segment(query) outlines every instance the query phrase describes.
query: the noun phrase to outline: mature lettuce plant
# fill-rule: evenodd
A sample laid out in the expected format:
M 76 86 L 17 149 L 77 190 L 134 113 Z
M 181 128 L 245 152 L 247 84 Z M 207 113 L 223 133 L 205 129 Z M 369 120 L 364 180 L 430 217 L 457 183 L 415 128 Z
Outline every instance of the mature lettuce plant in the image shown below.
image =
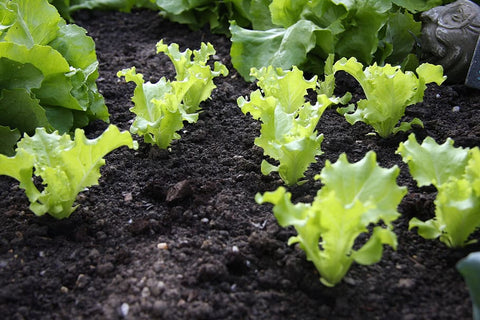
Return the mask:
M 468 238 L 480 226 L 480 149 L 476 147 L 472 149 L 453 147 L 454 141 L 449 138 L 441 145 L 437 144 L 431 137 L 427 137 L 420 145 L 412 133 L 406 142 L 400 144 L 397 151 L 402 157 L 404 162 L 408 164 L 411 174 L 416 181 L 419 187 L 431 185 L 435 186 L 438 192 L 435 202 L 435 218 L 426 221 L 422 221 L 416 218 L 411 219 L 409 223 L 409 229 L 418 228 L 418 234 L 427 239 L 438 239 L 449 247 L 462 247 L 475 241 Z
M 423 101 L 424 92 L 427 87 L 426 84 L 434 82 L 439 86 L 445 79 L 442 67 L 426 63 L 419 66 L 416 70 L 418 77 L 411 71 L 403 72 L 399 66 L 392 66 L 388 64 L 382 67 L 374 64 L 363 69 L 363 65 L 354 58 L 342 58 L 333 65 L 333 73 L 343 70 L 353 76 L 358 82 L 364 91 L 366 98 L 359 101 L 356 106 L 352 104 L 344 108 L 339 108 L 339 112 L 345 115 L 346 120 L 351 124 L 361 121 L 372 126 L 380 137 L 384 138 L 401 131 L 408 131 L 413 124 L 423 126 L 421 120 L 416 118 L 409 122 L 399 122 L 404 115 L 406 107 L 414 104 Z
M 396 183 L 396 179 L 399 173 L 399 167 L 387 169 L 378 166 L 375 152 L 369 152 L 363 159 L 355 163 L 349 163 L 344 153 L 334 165 L 327 161 L 323 170 L 318 177 L 324 185 L 318 192 L 312 204 L 300 203 L 292 204 L 291 195 L 281 186 L 275 191 L 256 195 L 256 200 L 259 204 L 268 202 L 274 204 L 273 211 L 278 222 L 282 227 L 293 226 L 298 235 L 290 238 L 288 244 L 298 243 L 305 252 L 308 260 L 313 262 L 320 274 L 320 281 L 327 286 L 333 286 L 341 281 L 354 261 L 360 264 L 367 265 L 375 263 L 381 259 L 384 244 L 388 244 L 395 249 L 397 245 L 397 238 L 392 229 L 392 222 L 398 218 L 397 206 L 407 191 L 405 187 L 399 187 Z M 354 249 L 355 240 L 362 234 L 369 234 L 369 238 L 359 249 Z M 373 226 L 371 233 L 369 227 Z
M 13 144 L 5 146 L 5 141 L 15 141 L 14 137 L 22 133 L 33 134 L 36 127 L 44 127 L 49 131 L 58 130 L 63 133 L 87 125 L 93 118 L 108 121 L 109 115 L 102 96 L 98 91 L 95 82 L 98 77 L 98 62 L 96 56 L 94 43 L 83 28 L 73 24 L 67 24 L 54 7 L 45 0 L 32 1 L 22 0 L 0 0 L 0 14 L 2 18 L 0 30 L 0 127 L 1 152 L 12 154 Z
M 10 157 L 0 154 L 0 175 L 7 175 L 19 181 L 21 187 L 25 192 L 30 202 L 30 210 L 39 216 L 47 213 L 58 219 L 67 218 L 77 207 L 72 207 L 79 192 L 90 186 L 98 184 L 98 180 L 101 176 L 100 169 L 105 163 L 104 156 L 116 148 L 125 145 L 131 148 L 137 148 L 137 143 L 133 141 L 129 132 L 120 132 L 117 127 L 110 125 L 102 135 L 95 139 L 87 139 L 82 129 L 76 129 L 74 141 L 68 134 L 59 135 L 57 131 L 49 133 L 43 128 L 37 128 L 33 136 L 25 135 L 18 144 L 15 156 Z M 32 179 L 33 174 L 41 179 L 43 186 L 39 191 Z
M 213 81 L 214 77 L 228 75 L 228 70 L 224 65 L 216 61 L 212 70 L 207 63 L 210 57 L 216 53 L 211 44 L 202 43 L 200 50 L 193 51 L 188 49 L 180 53 L 178 44 L 165 45 L 162 39 L 157 45 L 157 53 L 163 52 L 168 55 L 175 67 L 176 73 L 175 81 L 168 81 L 164 76 L 156 83 L 144 82 L 142 74 L 137 74 L 135 67 L 122 70 L 116 74 L 120 77 L 124 77 L 127 82 L 133 81 L 136 85 L 133 98 L 134 106 L 131 111 L 137 115 L 129 131 L 144 137 L 145 142 L 155 145 L 165 150 L 174 139 L 179 139 L 180 137 L 177 131 L 183 128 L 183 120 L 192 123 L 197 121 L 200 109 L 200 103 L 210 97 L 211 93 L 216 87 Z
M 393 1 L 389 0 L 373 1 L 317 0 L 271 0 L 267 3 L 273 27 L 247 29 L 232 22 L 230 29 L 232 36 L 231 56 L 233 65 L 245 79 L 254 80 L 248 75 L 251 67 L 259 68 L 270 65 L 288 70 L 294 65 L 300 66 L 305 70 L 319 74 L 322 70 L 323 62 L 327 55 L 333 53 L 337 57 L 355 57 L 362 62 L 368 64 L 375 62 L 381 65 L 388 63 L 400 64 L 410 56 L 415 43 L 415 35 L 420 35 L 421 23 L 414 20 L 413 13 L 426 10 L 442 3 L 442 0 L 424 1 Z
M 278 172 L 283 181 L 288 185 L 292 185 L 298 182 L 303 176 L 310 164 L 316 162 L 315 157 L 322 154 L 321 147 L 323 135 L 317 133 L 316 128 L 318 122 L 324 111 L 333 101 L 324 94 L 318 95 L 317 102 L 313 105 L 304 100 L 308 89 L 315 90 L 317 83 L 317 76 L 305 81 L 302 71 L 295 67 L 291 70 L 285 71 L 279 68 L 269 67 L 258 70 L 253 68 L 251 73 L 258 81 L 257 85 L 261 88 L 251 93 L 249 102 L 243 97 L 238 98 L 237 103 L 244 114 L 250 113 L 253 118 L 262 122 L 260 136 L 255 139 L 255 144 L 264 149 L 264 154 L 279 162 L 279 164 L 275 165 L 266 160 L 262 160 L 261 169 L 263 174 L 267 175 L 272 172 Z

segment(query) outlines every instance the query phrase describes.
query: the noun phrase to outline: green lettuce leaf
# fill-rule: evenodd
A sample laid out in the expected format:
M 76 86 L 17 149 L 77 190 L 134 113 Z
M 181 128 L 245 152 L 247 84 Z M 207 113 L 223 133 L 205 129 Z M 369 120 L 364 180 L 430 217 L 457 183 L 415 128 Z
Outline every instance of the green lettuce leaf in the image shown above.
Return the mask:
M 333 36 L 330 31 L 319 27 L 310 21 L 305 20 L 301 20 L 287 28 L 275 28 L 263 31 L 245 29 L 237 25 L 233 21 L 230 27 L 232 45 L 230 53 L 233 65 L 243 78 L 249 81 L 255 80 L 250 74 L 251 67 L 259 69 L 263 67 L 271 66 L 286 69 L 290 69 L 294 66 L 298 66 L 304 63 L 307 59 L 307 54 L 316 48 L 316 55 L 326 58 L 333 49 Z
M 401 154 L 403 161 L 408 164 L 410 172 L 419 186 L 434 185 L 438 191 L 435 201 L 435 218 L 426 221 L 422 221 L 416 218 L 411 219 L 409 223 L 409 229 L 418 228 L 418 234 L 427 239 L 438 239 L 450 247 L 462 247 L 475 241 L 469 241 L 469 237 L 480 225 L 480 174 L 480 151 L 478 147 L 471 149 L 457 148 L 453 146 L 453 140 L 449 139 L 443 144 L 439 145 L 431 138 L 427 137 L 420 146 L 412 133 L 407 142 L 400 144 L 397 153 Z
M 231 22 L 232 45 L 231 54 L 234 66 L 245 79 L 252 81 L 249 77 L 249 67 L 259 68 L 270 65 L 290 69 L 294 64 L 307 71 L 319 74 L 323 72 L 323 62 L 328 54 L 335 54 L 336 58 L 347 57 L 354 57 L 363 63 L 370 64 L 375 61 L 382 66 L 385 62 L 396 64 L 405 63 L 414 48 L 416 36 L 420 34 L 421 22 L 416 22 L 412 14 L 392 4 L 390 0 L 347 1 L 337 0 L 272 0 L 269 6 L 273 26 L 267 29 L 256 29 L 250 30 L 238 27 L 235 22 Z M 283 57 L 279 64 L 279 56 Z M 414 5 L 406 4 L 410 7 Z
M 405 187 L 399 187 L 396 183 L 396 178 L 400 172 L 398 167 L 387 169 L 378 166 L 374 152 L 369 152 L 363 159 L 356 163 L 349 163 L 345 154 L 341 155 L 338 161 L 332 165 L 328 160 L 319 177 L 324 186 L 317 194 L 312 204 L 300 203 L 292 204 L 291 195 L 281 186 L 275 191 L 256 195 L 256 201 L 261 204 L 267 202 L 274 204 L 273 211 L 278 222 L 282 227 L 293 226 L 299 235 L 289 238 L 289 244 L 298 243 L 305 252 L 308 260 L 313 262 L 320 274 L 320 281 L 327 286 L 333 286 L 340 282 L 348 271 L 353 262 L 368 265 L 378 262 L 381 258 L 383 250 L 383 245 L 387 244 L 395 249 L 397 245 L 396 235 L 392 230 L 392 222 L 398 218 L 397 206 L 407 191 Z M 369 234 L 369 239 L 357 250 L 353 249 L 356 239 L 363 234 Z M 367 227 L 371 225 L 375 225 L 371 234 Z
M 250 113 L 253 118 L 262 122 L 260 136 L 255 139 L 255 144 L 264 149 L 264 154 L 279 162 L 278 166 L 264 160 L 261 165 L 262 173 L 266 175 L 272 172 L 278 172 L 283 181 L 288 185 L 293 185 L 300 180 L 311 163 L 316 162 L 316 156 L 323 154 L 320 148 L 324 136 L 317 133 L 316 126 L 324 110 L 333 103 L 326 95 L 319 95 L 314 105 L 305 102 L 305 97 L 308 89 L 315 89 L 317 76 L 309 80 L 305 80 L 302 71 L 295 67 L 290 71 L 285 71 L 271 66 L 260 70 L 252 69 L 251 75 L 258 79 L 258 85 L 261 89 L 252 92 L 249 101 L 242 97 L 238 98 L 237 103 L 244 114 Z
M 55 6 L 64 19 L 69 21 L 73 21 L 72 14 L 76 11 L 84 9 L 95 10 L 117 10 L 125 12 L 130 12 L 134 8 L 145 8 L 158 10 L 159 8 L 154 4 L 154 0 L 49 0 L 50 3 Z
M 439 6 L 447 2 L 451 2 L 452 1 L 432 0 L 392 0 L 393 3 L 408 10 L 413 13 L 416 13 L 426 11 L 434 7 Z
M 272 3 L 272 0 L 225 0 L 226 5 L 231 4 L 231 8 L 229 10 L 228 20 L 225 20 L 228 32 L 229 21 L 235 21 L 239 25 L 245 27 L 251 27 L 255 30 L 267 30 L 276 27 L 272 20 L 271 13 L 268 6 Z
M 9 127 L 3 126 L 0 125 L 0 154 L 3 154 L 8 156 L 12 156 L 16 153 L 15 152 L 14 148 L 21 135 L 18 129 L 11 130 Z
M 51 6 L 45 1 L 37 1 L 31 2 L 23 0 L 13 0 L 9 1 L 3 0 L 0 3 L 0 7 L 3 12 L 11 17 L 15 17 L 8 26 L 8 29 L 3 30 L 4 34 L 2 35 L 3 41 L 10 42 L 23 45 L 27 47 L 31 47 L 35 44 L 40 45 L 46 45 L 51 41 L 55 39 L 59 28 L 58 25 L 61 19 L 55 7 Z
M 458 147 L 454 147 L 454 141 L 449 138 L 441 145 L 437 144 L 433 138 L 429 137 L 425 138 L 421 145 L 418 143 L 414 134 L 410 134 L 407 141 L 400 144 L 396 152 L 401 155 L 403 162 L 407 163 L 412 177 L 416 180 L 419 187 L 424 186 L 433 185 L 437 188 L 447 182 L 452 177 L 460 177 L 464 172 L 468 161 L 469 153 L 468 149 Z
M 414 51 L 415 37 L 418 37 L 421 33 L 421 24 L 417 22 L 412 14 L 399 11 L 388 12 L 388 18 L 382 29 L 378 33 L 379 41 L 374 56 L 375 61 L 380 65 L 384 65 L 385 63 L 398 64 L 406 64 L 410 56 Z
M 414 124 L 423 126 L 421 120 L 416 118 L 410 122 L 398 123 L 404 115 L 406 107 L 422 101 L 426 87 L 426 83 L 435 82 L 440 85 L 445 79 L 442 67 L 429 64 L 423 64 L 417 68 L 418 78 L 413 72 L 407 71 L 405 72 L 401 71 L 400 66 L 391 66 L 389 63 L 382 67 L 378 66 L 376 63 L 363 69 L 363 65 L 354 58 L 347 59 L 343 58 L 334 64 L 333 68 L 334 72 L 342 70 L 353 76 L 358 82 L 364 91 L 366 98 L 359 101 L 356 106 L 356 111 L 352 106 L 345 109 L 339 109 L 339 113 L 344 113 L 346 119 L 349 123 L 353 124 L 359 121 L 363 122 L 372 126 L 380 137 L 387 137 L 400 131 L 407 131 Z
M 59 135 L 58 132 L 49 133 L 43 128 L 37 128 L 34 136 L 25 135 L 18 144 L 15 156 L 9 157 L 0 154 L 0 174 L 9 176 L 19 181 L 31 203 L 30 208 L 36 215 L 40 216 L 47 213 L 58 219 L 66 218 L 76 209 L 73 205 L 79 192 L 90 186 L 98 184 L 98 180 L 101 176 L 100 169 L 106 162 L 103 158 L 106 154 L 119 147 L 125 145 L 131 148 L 137 148 L 137 143 L 132 140 L 131 135 L 127 132 L 120 132 L 117 127 L 110 125 L 102 135 L 95 139 L 87 139 L 81 129 L 76 129 L 74 141 L 68 134 Z M 34 174 L 42 179 L 43 190 L 39 191 L 32 181 L 33 168 L 35 168 Z
M 85 30 L 75 25 L 67 25 L 56 9 L 45 0 L 31 2 L 23 0 L 0 0 L 0 14 L 3 18 L 0 34 L 0 90 L 2 97 L 0 101 L 0 109 L 5 111 L 0 118 L 0 125 L 18 129 L 23 133 L 33 134 L 35 128 L 41 126 L 50 130 L 58 130 L 63 133 L 88 124 L 91 120 L 98 119 L 108 122 L 109 113 L 103 99 L 97 89 L 95 81 L 98 77 L 98 64 L 93 40 L 87 36 Z M 20 117 L 13 114 L 22 114 L 21 125 L 19 121 Z M 10 72 L 14 67 L 17 72 Z
M 145 142 L 156 145 L 160 148 L 165 149 L 170 145 L 173 140 L 181 138 L 177 132 L 183 127 L 183 120 L 192 123 L 197 121 L 200 109 L 200 103 L 210 97 L 211 93 L 216 87 L 213 82 L 213 78 L 221 75 L 228 76 L 228 71 L 224 65 L 218 62 L 214 63 L 213 71 L 207 63 L 210 57 L 216 53 L 211 43 L 206 44 L 202 43 L 200 50 L 193 51 L 189 49 L 181 53 L 177 44 L 165 45 L 161 40 L 157 45 L 157 53 L 163 52 L 169 56 L 176 69 L 176 81 L 168 81 L 163 77 L 156 83 L 144 82 L 142 74 L 137 74 L 134 67 L 117 72 L 117 77 L 124 77 L 127 82 L 133 81 L 136 85 L 133 98 L 134 107 L 130 109 L 136 116 L 130 130 L 133 133 L 144 137 Z

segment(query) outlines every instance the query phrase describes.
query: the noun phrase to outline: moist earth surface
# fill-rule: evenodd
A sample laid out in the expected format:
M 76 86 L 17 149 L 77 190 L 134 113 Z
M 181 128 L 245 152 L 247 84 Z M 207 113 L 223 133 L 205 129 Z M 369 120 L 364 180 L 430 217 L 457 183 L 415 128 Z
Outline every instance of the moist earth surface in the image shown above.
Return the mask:
M 399 241 L 397 251 L 386 247 L 381 261 L 371 266 L 353 265 L 344 280 L 332 289 L 320 284 L 318 273 L 298 247 L 287 245 L 288 238 L 296 233 L 292 228 L 280 228 L 273 215 L 271 205 L 258 205 L 254 199 L 255 194 L 276 189 L 283 182 L 274 174 L 264 177 L 259 169 L 264 152 L 253 143 L 261 124 L 241 112 L 236 102 L 238 96 L 247 96 L 257 88 L 255 84 L 245 82 L 232 68 L 229 58 L 230 41 L 225 36 L 212 34 L 207 30 L 192 31 L 187 27 L 164 20 L 156 12 L 139 10 L 131 13 L 82 11 L 74 15 L 75 23 L 85 28 L 96 43 L 100 74 L 98 85 L 111 114 L 110 122 L 127 131 L 134 117 L 130 110 L 134 86 L 115 76 L 119 70 L 135 66 L 147 81 L 156 82 L 162 77 L 173 80 L 176 72 L 167 56 L 155 53 L 155 45 L 161 38 L 166 43 L 178 43 L 181 49 L 199 49 L 201 41 L 212 43 L 217 52 L 214 58 L 227 66 L 231 74 L 214 80 L 217 86 L 210 99 L 200 104 L 203 110 L 197 123 L 185 125 L 178 140 L 166 151 L 146 144 L 138 136 L 139 150 L 120 148 L 107 155 L 99 185 L 81 192 L 77 199 L 78 209 L 66 220 L 56 220 L 48 216 L 37 217 L 28 210 L 29 202 L 15 180 L 0 176 L 0 313 L 3 319 L 366 319 L 471 319 L 471 302 L 466 285 L 454 266 L 458 260 L 480 247 L 473 245 L 460 250 L 450 249 L 437 240 L 425 240 L 407 226 L 412 216 L 424 220 L 434 217 L 436 190 L 432 187 L 418 188 L 396 151 L 399 143 L 407 139 L 408 133 L 400 133 L 391 138 L 383 139 L 372 133 L 372 128 L 362 123 L 351 125 L 333 108 L 326 109 L 317 130 L 324 134 L 323 153 L 306 173 L 306 184 L 289 188 L 294 201 L 311 202 L 322 183 L 313 179 L 327 161 L 335 162 L 344 151 L 350 162 L 361 160 L 369 150 L 375 151 L 380 165 L 387 168 L 397 165 L 401 170 L 397 182 L 409 191 L 398 207 L 401 216 L 393 225 Z M 461 85 L 429 85 L 423 102 L 407 108 L 405 120 L 419 117 L 425 125 L 413 129 L 419 140 L 431 135 L 440 144 L 449 136 L 455 141 L 455 146 L 470 147 L 480 146 L 480 91 Z M 362 90 L 355 81 L 340 72 L 337 76 L 337 95 L 350 91 L 354 100 L 362 99 Z M 104 122 L 94 122 L 84 129 L 90 138 L 98 137 L 107 126 Z

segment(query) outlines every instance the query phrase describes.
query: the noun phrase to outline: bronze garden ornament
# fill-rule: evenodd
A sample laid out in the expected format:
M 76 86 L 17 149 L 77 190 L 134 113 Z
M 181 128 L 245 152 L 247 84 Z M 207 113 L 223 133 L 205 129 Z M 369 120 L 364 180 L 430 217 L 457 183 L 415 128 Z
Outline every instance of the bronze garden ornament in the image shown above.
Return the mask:
M 459 0 L 444 6 L 439 6 L 422 13 L 421 18 L 423 23 L 422 28 L 421 44 L 422 52 L 422 59 L 434 64 L 442 65 L 447 76 L 448 83 L 464 83 L 470 66 L 480 32 L 480 6 L 471 1 L 465 0 Z

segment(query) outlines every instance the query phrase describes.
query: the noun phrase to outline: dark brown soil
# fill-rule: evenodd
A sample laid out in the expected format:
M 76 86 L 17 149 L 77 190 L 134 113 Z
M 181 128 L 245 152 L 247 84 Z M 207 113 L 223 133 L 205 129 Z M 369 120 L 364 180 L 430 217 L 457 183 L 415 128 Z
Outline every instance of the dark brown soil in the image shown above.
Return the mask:
M 162 151 L 141 142 L 137 152 L 123 147 L 108 155 L 100 184 L 80 194 L 78 200 L 79 207 L 68 220 L 57 221 L 47 216 L 37 218 L 28 209 L 28 201 L 16 182 L 4 176 L 0 178 L 0 314 L 3 319 L 262 319 L 471 319 L 471 302 L 463 280 L 455 268 L 456 262 L 470 251 L 479 251 L 479 246 L 458 250 L 449 249 L 438 241 L 425 240 L 407 229 L 408 220 L 415 216 L 424 219 L 433 217 L 434 188 L 417 188 L 395 151 L 400 141 L 406 140 L 407 134 L 400 134 L 388 140 L 369 134 L 371 128 L 363 124 L 350 125 L 333 109 L 326 110 L 318 129 L 324 133 L 323 154 L 307 173 L 308 183 L 291 189 L 296 200 L 310 202 L 320 185 L 311 178 L 322 169 L 326 159 L 335 162 L 341 152 L 346 152 L 351 162 L 359 160 L 370 150 L 376 151 L 381 166 L 399 165 L 402 169 L 398 182 L 409 187 L 409 193 L 398 207 L 403 216 L 394 225 L 399 241 L 398 251 L 387 249 L 380 263 L 370 266 L 353 265 L 344 281 L 332 289 L 320 284 L 315 268 L 298 248 L 287 245 L 287 239 L 295 232 L 278 227 L 269 205 L 257 205 L 254 200 L 255 193 L 274 189 L 281 184 L 277 176 L 261 176 L 260 167 L 263 152 L 252 143 L 259 132 L 259 123 L 242 114 L 236 103 L 236 97 L 249 95 L 256 85 L 244 82 L 232 68 L 229 59 L 229 39 L 203 31 L 192 32 L 187 27 L 162 20 L 155 12 L 137 11 L 129 14 L 114 12 L 81 12 L 76 15 L 76 23 L 86 28 L 96 42 L 100 69 L 99 87 L 105 98 L 111 114 L 111 122 L 127 131 L 134 115 L 129 112 L 134 87 L 115 77 L 118 70 L 133 66 L 149 80 L 156 81 L 163 76 L 173 80 L 174 70 L 167 56 L 155 55 L 155 45 L 161 38 L 167 43 L 177 42 L 182 48 L 198 49 L 201 41 L 210 41 L 217 50 L 217 58 L 230 68 L 230 76 L 216 80 L 218 86 L 211 99 L 202 105 L 204 110 L 197 124 L 187 125 L 169 151 Z M 429 87 L 424 102 L 407 109 L 407 117 L 420 117 L 426 126 L 415 130 L 419 139 L 429 135 L 441 142 L 451 136 L 459 147 L 480 146 L 480 96 L 478 91 L 459 85 L 453 86 Z M 361 92 L 354 82 L 341 75 L 338 84 L 341 91 L 349 90 L 357 97 Z M 91 138 L 99 135 L 107 125 L 96 123 L 85 129 Z

